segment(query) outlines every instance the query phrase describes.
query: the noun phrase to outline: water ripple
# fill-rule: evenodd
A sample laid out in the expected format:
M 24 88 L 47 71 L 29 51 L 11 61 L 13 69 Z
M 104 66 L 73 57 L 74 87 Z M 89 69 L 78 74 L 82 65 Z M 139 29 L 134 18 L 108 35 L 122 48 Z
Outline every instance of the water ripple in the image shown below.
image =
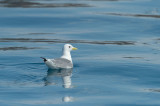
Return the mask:
M 136 14 L 122 13 L 102 13 L 108 15 L 121 16 L 126 16 L 135 17 L 139 17 L 152 18 L 160 18 L 160 15 L 156 15 L 148 14 Z
M 136 42 L 134 41 L 96 41 L 82 40 L 71 40 L 57 39 L 39 39 L 25 38 L 0 38 L 0 42 L 32 42 L 36 43 L 34 42 L 49 43 L 78 43 L 93 44 L 107 44 L 122 45 L 135 45 Z
M 42 49 L 39 47 L 1 47 L 0 50 L 4 51 L 13 50 L 23 50 L 36 49 Z
M 0 3 L 1 3 L 0 6 L 5 7 L 13 7 L 11 8 L 15 7 L 30 8 L 49 8 L 64 7 L 92 7 L 90 5 L 82 3 L 47 3 L 35 2 L 34 0 L 34 2 L 23 0 L 1 0 Z

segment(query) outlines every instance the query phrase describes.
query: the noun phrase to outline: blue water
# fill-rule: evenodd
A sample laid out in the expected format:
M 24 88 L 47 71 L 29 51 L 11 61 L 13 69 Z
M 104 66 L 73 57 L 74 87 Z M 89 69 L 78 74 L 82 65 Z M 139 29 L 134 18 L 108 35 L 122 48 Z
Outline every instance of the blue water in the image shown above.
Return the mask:
M 50 106 L 54 105 L 85 106 L 108 106 L 115 105 L 119 106 L 152 105 L 150 106 L 160 105 L 160 68 L 160 29 L 160 1 L 158 0 L 59 0 L 0 0 L 0 84 L 0 106 Z M 61 57 L 62 46 L 68 42 L 79 49 L 72 52 L 74 68 L 70 70 L 48 70 L 40 57 L 53 58 Z M 65 78 L 68 81 L 66 86 Z

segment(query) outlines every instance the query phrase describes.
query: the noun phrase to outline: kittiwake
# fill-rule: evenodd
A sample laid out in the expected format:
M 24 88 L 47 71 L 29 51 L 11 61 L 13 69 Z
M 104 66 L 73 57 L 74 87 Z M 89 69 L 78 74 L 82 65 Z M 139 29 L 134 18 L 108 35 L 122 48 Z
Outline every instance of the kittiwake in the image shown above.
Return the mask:
M 73 50 L 77 50 L 78 49 L 74 47 L 70 44 L 65 44 L 62 50 L 62 56 L 60 58 L 52 59 L 47 59 L 43 57 L 41 57 L 44 61 L 46 65 L 47 65 L 49 69 L 53 69 L 66 68 L 73 68 L 73 64 L 71 56 L 71 53 L 69 53 Z

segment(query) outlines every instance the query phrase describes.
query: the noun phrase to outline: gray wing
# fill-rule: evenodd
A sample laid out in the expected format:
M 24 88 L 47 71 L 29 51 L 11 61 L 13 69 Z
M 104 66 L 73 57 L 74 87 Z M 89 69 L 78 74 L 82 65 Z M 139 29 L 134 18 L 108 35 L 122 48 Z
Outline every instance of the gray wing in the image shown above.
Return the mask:
M 63 58 L 56 58 L 58 59 L 54 59 L 50 60 L 55 64 L 56 67 L 63 68 L 73 68 L 73 65 L 71 61 Z

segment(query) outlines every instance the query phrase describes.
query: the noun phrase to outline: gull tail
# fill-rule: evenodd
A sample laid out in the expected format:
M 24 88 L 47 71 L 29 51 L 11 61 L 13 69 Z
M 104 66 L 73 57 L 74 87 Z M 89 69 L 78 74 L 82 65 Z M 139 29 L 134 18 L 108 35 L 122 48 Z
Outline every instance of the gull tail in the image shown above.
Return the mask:
M 44 61 L 45 63 L 47 60 L 47 59 L 43 57 L 39 57 L 42 58 Z

